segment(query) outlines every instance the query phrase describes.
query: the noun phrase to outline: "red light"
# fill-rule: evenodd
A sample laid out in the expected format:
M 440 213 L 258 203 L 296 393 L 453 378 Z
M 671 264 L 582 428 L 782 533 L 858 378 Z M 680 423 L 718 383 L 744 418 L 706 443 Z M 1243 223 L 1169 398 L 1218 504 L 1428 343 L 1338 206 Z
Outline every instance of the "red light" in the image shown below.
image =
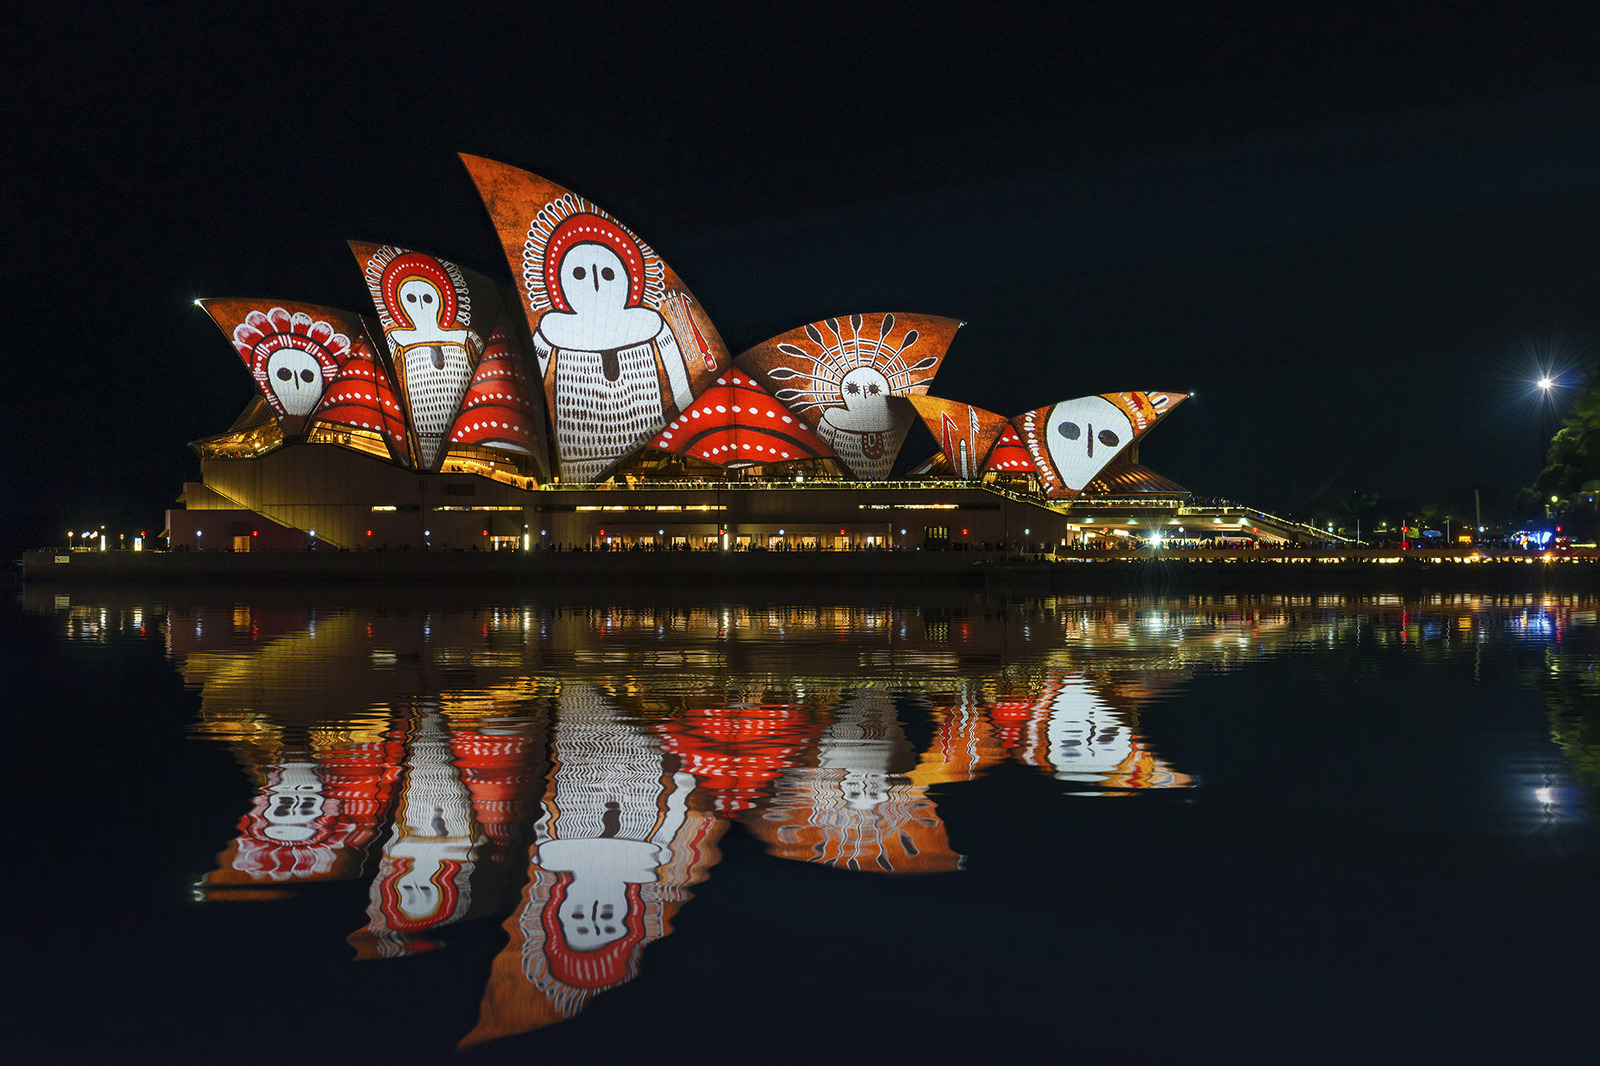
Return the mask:
M 365 531 L 367 536 L 369 537 L 373 535 L 373 531 L 369 529 Z
M 598 531 L 598 536 L 605 536 L 605 532 L 603 528 Z
M 486 529 L 482 531 L 482 535 L 484 536 L 488 536 L 488 530 Z
M 259 536 L 259 530 L 251 530 L 251 536 L 254 537 Z
M 969 529 L 963 528 L 961 532 L 963 536 L 967 536 L 969 533 Z
M 846 535 L 846 530 L 841 528 L 839 531 L 839 535 Z

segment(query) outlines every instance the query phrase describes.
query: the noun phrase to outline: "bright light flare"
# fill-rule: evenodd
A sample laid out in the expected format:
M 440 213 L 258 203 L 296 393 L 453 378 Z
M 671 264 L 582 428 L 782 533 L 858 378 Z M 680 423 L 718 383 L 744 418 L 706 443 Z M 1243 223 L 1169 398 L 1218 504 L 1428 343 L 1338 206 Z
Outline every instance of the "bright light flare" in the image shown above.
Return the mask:
M 1547 393 L 1554 387 L 1555 383 L 1551 377 L 1547 376 L 1543 376 L 1537 380 L 1537 387 L 1541 390 Z

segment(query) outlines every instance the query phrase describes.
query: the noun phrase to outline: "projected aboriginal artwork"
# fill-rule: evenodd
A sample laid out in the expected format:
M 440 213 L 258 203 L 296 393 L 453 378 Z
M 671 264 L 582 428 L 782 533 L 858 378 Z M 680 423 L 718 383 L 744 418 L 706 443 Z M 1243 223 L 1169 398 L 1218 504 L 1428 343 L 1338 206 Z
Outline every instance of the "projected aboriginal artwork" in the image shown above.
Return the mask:
M 226 334 L 287 434 L 299 434 L 323 397 L 328 384 L 351 352 L 352 338 L 362 334 L 359 316 L 314 305 L 283 301 L 236 299 L 207 299 L 199 304 Z
M 833 453 L 812 430 L 748 376 L 731 369 L 717 377 L 712 386 L 695 399 L 688 410 L 676 418 L 648 444 L 652 447 L 727 466 L 750 465 L 833 457 Z
M 582 197 L 535 175 L 484 159 L 462 155 L 493 220 L 513 270 L 552 417 L 558 466 L 563 481 L 591 483 L 662 429 L 669 418 L 687 410 L 695 393 L 728 361 L 725 348 L 710 321 L 677 276 L 651 248 L 609 214 Z
M 470 287 L 465 272 L 455 264 L 424 254 L 395 247 L 350 242 L 350 247 L 361 267 L 387 341 L 397 389 L 410 423 L 417 467 L 427 470 L 438 469 L 448 434 L 485 347 L 482 334 L 472 328 L 475 294 L 481 299 L 491 291 L 487 279 L 476 278 L 478 285 Z
M 767 476 L 763 467 L 811 463 L 776 476 L 880 482 L 891 476 L 907 434 L 920 417 L 940 450 L 902 477 L 971 481 L 1016 474 L 1011 485 L 1061 501 L 1136 475 L 1102 471 L 1186 397 L 1179 393 L 1129 391 L 1081 397 L 1006 418 L 966 403 L 926 395 L 961 322 L 929 315 L 879 312 L 825 318 L 772 337 L 732 359 L 703 306 L 653 248 L 606 210 L 552 181 L 491 160 L 462 154 L 511 265 L 511 289 L 444 259 L 393 245 L 350 242 L 378 314 L 377 324 L 346 312 L 291 301 L 230 299 L 200 301 L 236 349 L 261 394 L 227 433 L 195 444 L 206 458 L 254 459 L 285 445 L 333 444 L 425 473 L 474 474 L 532 490 L 551 477 L 572 485 Z M 665 451 L 694 462 L 667 461 Z
M 877 313 L 822 320 L 775 337 L 739 355 L 737 363 L 811 425 L 852 475 L 865 481 L 886 478 L 916 414 L 910 410 L 890 403 L 890 398 L 924 394 L 961 322 L 932 316 Z
M 534 455 L 542 453 L 541 416 L 525 372 L 526 361 L 516 349 L 505 330 L 497 328 L 489 337 L 484 352 L 460 406 L 460 410 L 448 437 L 448 445 L 464 444 Z
M 405 419 L 386 368 L 364 333 L 352 341 L 350 354 L 329 386 L 315 415 L 317 421 L 332 426 L 341 426 L 379 435 L 393 461 L 401 465 L 410 465 Z
M 1012 420 L 1049 497 L 1059 498 L 1078 494 L 1107 464 L 1183 400 L 1184 394 L 1153 392 L 1123 392 L 1077 398 L 1025 413 Z
M 983 473 L 1021 473 L 1036 472 L 1036 468 L 1025 446 L 1014 425 L 1008 424 L 1003 430 L 983 467 Z
M 909 401 L 928 429 L 934 436 L 949 467 L 949 476 L 964 480 L 976 480 L 983 472 L 983 460 L 1008 424 L 1003 416 L 961 402 L 925 396 L 909 396 Z

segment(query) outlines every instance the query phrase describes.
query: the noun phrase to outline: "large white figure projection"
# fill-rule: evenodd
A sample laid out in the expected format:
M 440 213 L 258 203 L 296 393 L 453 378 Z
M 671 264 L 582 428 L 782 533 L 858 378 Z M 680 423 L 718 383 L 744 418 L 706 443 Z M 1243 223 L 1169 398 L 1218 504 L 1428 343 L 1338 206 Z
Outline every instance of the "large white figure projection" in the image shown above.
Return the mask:
M 473 304 L 466 277 L 457 265 L 425 254 L 387 246 L 373 247 L 352 242 L 351 246 L 364 272 L 390 351 L 396 382 L 409 418 L 418 467 L 425 470 L 437 469 L 451 428 L 485 347 L 483 336 L 472 328 Z
M 660 431 L 669 419 L 686 410 L 695 394 L 728 358 L 718 334 L 676 275 L 648 245 L 595 204 L 543 178 L 488 160 L 462 155 L 495 224 L 517 280 L 552 418 L 559 474 L 567 482 L 592 483 Z
M 1077 495 L 1118 455 L 1124 451 L 1185 399 L 1186 394 L 1159 392 L 1118 392 L 1072 399 L 1024 413 L 1012 421 L 1046 495 L 1055 499 Z

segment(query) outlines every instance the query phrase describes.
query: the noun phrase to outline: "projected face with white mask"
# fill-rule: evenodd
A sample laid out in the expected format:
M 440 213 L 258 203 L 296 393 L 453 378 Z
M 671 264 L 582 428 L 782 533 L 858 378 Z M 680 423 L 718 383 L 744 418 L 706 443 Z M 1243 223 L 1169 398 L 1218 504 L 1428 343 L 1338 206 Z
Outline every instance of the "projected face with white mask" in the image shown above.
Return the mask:
M 1047 419 L 1047 446 L 1050 458 L 1065 484 L 1074 491 L 1081 491 L 1134 436 L 1134 427 L 1124 413 L 1115 405 L 1099 396 L 1089 396 L 1063 402 L 1052 408 Z
M 308 416 L 321 398 L 326 384 L 322 365 L 311 353 L 294 348 L 283 348 L 271 353 L 266 362 L 267 384 L 287 415 Z

